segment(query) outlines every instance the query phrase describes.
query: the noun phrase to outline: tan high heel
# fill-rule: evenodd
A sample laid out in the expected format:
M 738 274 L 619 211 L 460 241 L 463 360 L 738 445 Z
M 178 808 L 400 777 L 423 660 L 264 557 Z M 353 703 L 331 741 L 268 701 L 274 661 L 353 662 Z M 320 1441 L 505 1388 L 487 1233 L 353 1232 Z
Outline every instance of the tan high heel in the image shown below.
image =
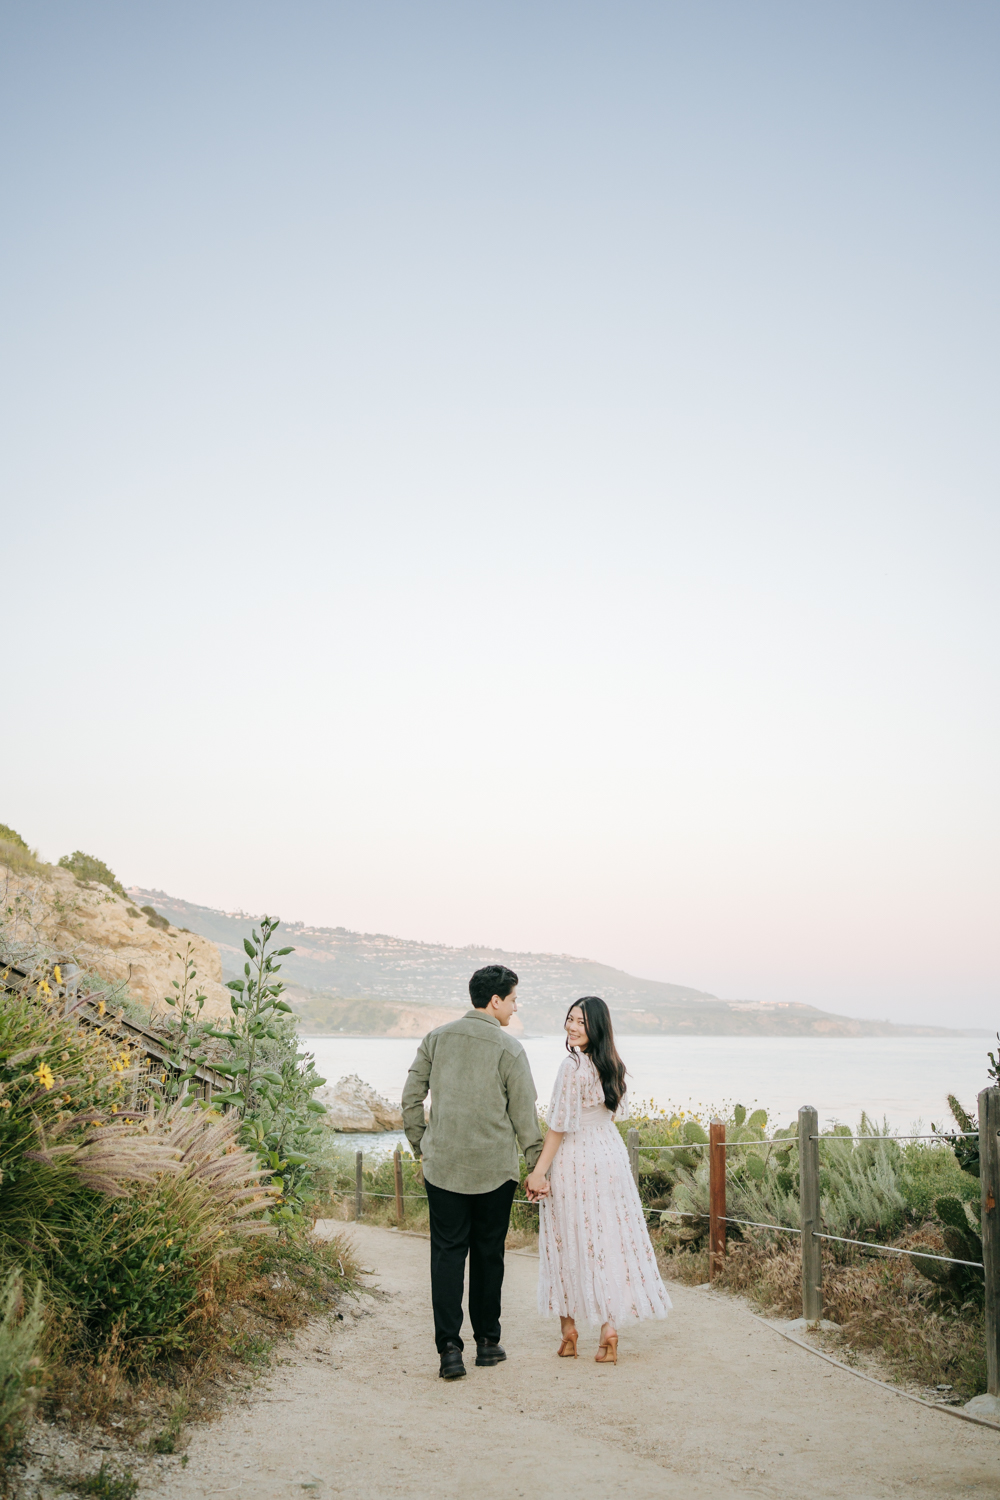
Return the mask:
M 617 1366 L 618 1334 L 610 1334 L 601 1342 L 598 1352 L 595 1356 L 595 1362 L 602 1363 L 610 1362 Z
M 562 1341 L 557 1352 L 559 1357 L 570 1358 L 568 1357 L 577 1358 L 577 1343 L 579 1334 L 577 1329 L 574 1328 L 571 1332 L 564 1334 Z

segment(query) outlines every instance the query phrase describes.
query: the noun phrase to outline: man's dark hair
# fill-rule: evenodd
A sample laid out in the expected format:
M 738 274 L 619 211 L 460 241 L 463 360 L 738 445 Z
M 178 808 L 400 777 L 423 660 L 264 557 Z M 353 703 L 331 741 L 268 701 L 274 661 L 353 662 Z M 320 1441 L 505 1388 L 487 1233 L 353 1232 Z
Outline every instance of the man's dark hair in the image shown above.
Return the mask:
M 486 1008 L 494 994 L 504 999 L 519 982 L 516 972 L 500 964 L 492 964 L 478 970 L 474 973 L 469 982 L 469 992 L 474 1008 Z

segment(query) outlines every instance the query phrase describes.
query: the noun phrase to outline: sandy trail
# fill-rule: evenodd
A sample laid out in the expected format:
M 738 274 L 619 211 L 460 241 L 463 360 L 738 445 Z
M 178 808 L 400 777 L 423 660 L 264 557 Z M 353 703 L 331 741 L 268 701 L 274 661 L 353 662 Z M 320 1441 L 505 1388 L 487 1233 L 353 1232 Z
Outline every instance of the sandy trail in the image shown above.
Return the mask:
M 1000 1434 L 915 1405 L 832 1366 L 787 1342 L 730 1300 L 671 1284 L 674 1311 L 667 1321 L 623 1330 L 618 1368 L 595 1366 L 596 1334 L 581 1333 L 581 1359 L 556 1361 L 557 1327 L 535 1313 L 536 1256 L 508 1253 L 503 1318 L 507 1363 L 489 1371 L 470 1367 L 467 1380 L 447 1384 L 438 1378 L 429 1307 L 428 1241 L 389 1230 L 356 1225 L 349 1227 L 373 1287 L 332 1331 L 317 1325 L 301 1334 L 293 1358 L 218 1421 L 193 1430 L 188 1465 L 145 1494 L 177 1500 L 226 1495 L 235 1500 L 280 1500 L 297 1495 L 430 1498 L 605 1497 L 620 1490 L 632 1500 L 753 1496 L 845 1500 L 904 1495 L 907 1499 L 1000 1495 Z

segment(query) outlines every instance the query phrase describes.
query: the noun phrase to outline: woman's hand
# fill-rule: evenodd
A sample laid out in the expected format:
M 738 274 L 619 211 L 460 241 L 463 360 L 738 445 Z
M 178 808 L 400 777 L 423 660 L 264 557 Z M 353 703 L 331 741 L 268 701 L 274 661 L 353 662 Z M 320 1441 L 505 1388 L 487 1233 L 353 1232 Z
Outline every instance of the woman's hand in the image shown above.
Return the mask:
M 540 1198 L 550 1194 L 550 1185 L 544 1173 L 537 1168 L 525 1178 L 525 1189 L 531 1201 L 536 1201 Z

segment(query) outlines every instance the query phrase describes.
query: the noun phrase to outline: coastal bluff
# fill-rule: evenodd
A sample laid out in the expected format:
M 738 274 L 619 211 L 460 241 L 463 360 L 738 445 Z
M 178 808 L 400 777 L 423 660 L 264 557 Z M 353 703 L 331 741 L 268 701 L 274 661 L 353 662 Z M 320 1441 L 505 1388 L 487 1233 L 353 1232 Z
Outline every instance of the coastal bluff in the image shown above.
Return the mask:
M 843 1037 L 987 1035 L 931 1026 L 901 1025 L 828 1012 L 806 1003 L 728 1000 L 693 987 L 639 977 L 593 960 L 565 954 L 518 952 L 476 945 L 458 947 L 282 920 L 281 939 L 296 949 L 283 960 L 282 974 L 304 1035 L 417 1037 L 458 1016 L 468 1007 L 468 978 L 476 968 L 502 962 L 520 975 L 519 1008 L 513 1029 L 529 1035 L 559 1034 L 569 1002 L 583 994 L 600 994 L 612 1008 L 618 1033 L 624 1035 Z M 243 971 L 242 937 L 255 916 L 200 906 L 162 892 L 134 888 L 134 901 L 151 903 L 177 925 L 187 927 L 219 945 L 225 978 Z
M 185 953 L 189 944 L 197 973 L 196 986 L 206 997 L 203 1016 L 218 1019 L 231 1015 L 229 991 L 224 987 L 222 961 L 217 944 L 193 929 L 185 929 L 154 908 L 152 915 L 130 896 L 123 897 L 100 882 L 79 880 L 71 871 L 58 866 L 35 863 L 33 869 L 19 870 L 0 861 L 0 894 L 6 914 L 5 937 L 13 946 L 42 947 L 53 955 L 53 961 L 76 964 L 126 991 L 129 999 L 147 1007 L 151 1021 L 165 1012 L 164 997 L 173 993 L 173 981 L 183 982 Z

